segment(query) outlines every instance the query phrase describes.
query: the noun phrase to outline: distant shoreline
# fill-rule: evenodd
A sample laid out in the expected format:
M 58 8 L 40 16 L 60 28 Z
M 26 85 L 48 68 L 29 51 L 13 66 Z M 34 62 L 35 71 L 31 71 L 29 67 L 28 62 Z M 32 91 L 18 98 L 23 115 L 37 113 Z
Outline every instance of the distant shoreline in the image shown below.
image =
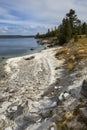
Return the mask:
M 0 39 L 4 38 L 8 39 L 9 38 L 35 38 L 35 35 L 0 35 Z

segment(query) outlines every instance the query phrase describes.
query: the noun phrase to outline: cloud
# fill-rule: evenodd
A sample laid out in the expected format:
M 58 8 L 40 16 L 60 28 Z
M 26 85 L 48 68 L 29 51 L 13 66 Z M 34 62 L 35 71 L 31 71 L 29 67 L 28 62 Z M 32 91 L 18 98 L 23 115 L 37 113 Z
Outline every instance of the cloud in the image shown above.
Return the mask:
M 47 30 L 47 28 L 50 28 L 61 23 L 61 21 L 65 15 L 71 8 L 75 9 L 78 16 L 79 17 L 84 21 L 87 21 L 86 12 L 87 12 L 86 10 L 87 4 L 87 0 L 65 0 L 45 0 L 14 0 L 16 1 L 10 0 L 0 0 L 0 21 L 1 25 L 4 24 L 5 24 L 12 27 L 15 26 L 19 26 L 19 28 L 21 28 L 25 27 L 26 29 L 26 30 L 22 31 L 25 33 L 25 32 L 27 33 L 28 32 L 27 29 L 26 27 L 29 27 L 31 32 L 34 33 L 38 31 L 43 32 Z M 33 30 L 35 29 L 36 31 Z M 16 29 L 15 32 L 16 34 Z M 19 32 L 18 30 L 17 32 Z

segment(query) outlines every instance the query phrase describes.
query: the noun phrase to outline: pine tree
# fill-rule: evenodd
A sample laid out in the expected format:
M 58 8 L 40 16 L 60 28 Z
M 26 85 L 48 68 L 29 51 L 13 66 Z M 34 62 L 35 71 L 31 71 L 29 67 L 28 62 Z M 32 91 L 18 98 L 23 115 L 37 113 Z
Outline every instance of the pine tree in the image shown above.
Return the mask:
M 63 19 L 62 24 L 60 28 L 59 42 L 61 44 L 65 43 L 69 42 L 70 38 L 71 40 L 72 31 L 70 23 L 70 21 L 66 18 L 67 19 Z M 61 42 L 62 42 L 63 43 L 61 43 Z
M 87 24 L 84 22 L 82 25 L 82 34 L 87 34 Z
M 39 31 L 36 35 L 36 38 L 39 38 L 40 36 Z
M 66 14 L 66 17 L 69 19 L 72 31 L 72 38 L 74 34 L 74 27 L 77 21 L 77 15 L 75 14 L 75 10 L 71 9 L 70 9 L 69 13 Z

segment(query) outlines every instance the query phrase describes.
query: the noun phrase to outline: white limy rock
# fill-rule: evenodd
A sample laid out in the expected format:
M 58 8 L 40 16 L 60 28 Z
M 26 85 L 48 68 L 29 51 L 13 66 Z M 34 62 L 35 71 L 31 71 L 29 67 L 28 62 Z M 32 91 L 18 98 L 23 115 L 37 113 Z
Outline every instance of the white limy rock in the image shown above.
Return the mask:
M 68 99 L 70 95 L 70 94 L 66 92 L 63 94 L 64 98 L 64 99 Z
M 52 122 L 54 122 L 62 120 L 63 115 L 66 114 L 66 111 L 71 110 L 77 106 L 79 102 L 80 101 L 78 96 L 80 91 L 83 79 L 86 79 L 86 76 L 87 68 L 83 69 L 80 70 L 82 77 L 75 77 L 79 70 L 78 71 L 78 69 L 69 73 L 65 68 L 66 68 L 64 60 L 62 58 L 56 59 L 55 55 L 58 51 L 59 46 L 58 48 L 53 48 L 45 50 L 42 51 L 42 52 L 26 56 L 14 58 L 12 58 L 6 62 L 8 64 L 5 64 L 5 68 L 6 77 L 1 80 L 0 83 L 0 96 L 1 94 L 0 101 L 0 120 L 3 120 L 3 126 L 2 126 L 4 130 L 50 130 L 57 130 L 56 125 L 57 124 Z M 34 58 L 29 58 L 30 56 L 34 56 Z M 56 79 L 61 79 L 57 81 L 56 83 Z M 85 111 L 80 110 L 83 112 Z M 27 58 L 27 60 L 24 59 Z M 59 69 L 54 69 L 57 68 Z
M 12 128 L 11 127 L 7 127 L 7 128 L 4 129 L 6 130 L 12 130 Z

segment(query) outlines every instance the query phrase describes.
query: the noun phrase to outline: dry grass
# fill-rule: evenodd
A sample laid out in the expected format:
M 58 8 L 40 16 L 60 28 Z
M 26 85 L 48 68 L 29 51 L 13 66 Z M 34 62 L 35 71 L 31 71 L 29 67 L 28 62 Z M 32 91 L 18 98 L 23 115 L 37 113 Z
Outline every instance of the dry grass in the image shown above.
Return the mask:
M 67 67 L 70 71 L 74 69 L 74 68 L 79 62 L 80 61 L 83 59 L 83 60 L 87 59 L 87 38 L 83 38 L 85 37 L 82 38 L 77 41 L 79 42 L 76 42 L 70 45 L 66 45 L 68 46 L 61 48 L 57 53 L 57 51 L 56 49 L 57 54 L 56 52 L 56 56 L 55 54 L 56 58 L 58 58 L 60 60 L 65 60 L 66 65 Z
M 61 121 L 56 122 L 57 126 L 58 126 L 58 130 L 87 130 L 87 127 L 85 122 L 87 122 L 85 118 L 83 116 L 83 119 L 80 115 L 79 108 L 80 108 L 84 107 L 85 103 L 86 102 L 81 101 L 83 102 L 80 102 L 80 103 L 75 109 L 70 112 L 67 112 L 63 117 Z M 84 122 L 83 120 L 84 118 Z
M 85 37 L 81 37 L 83 38 L 79 38 L 78 42 L 82 44 L 86 44 L 87 42 L 87 38 Z

